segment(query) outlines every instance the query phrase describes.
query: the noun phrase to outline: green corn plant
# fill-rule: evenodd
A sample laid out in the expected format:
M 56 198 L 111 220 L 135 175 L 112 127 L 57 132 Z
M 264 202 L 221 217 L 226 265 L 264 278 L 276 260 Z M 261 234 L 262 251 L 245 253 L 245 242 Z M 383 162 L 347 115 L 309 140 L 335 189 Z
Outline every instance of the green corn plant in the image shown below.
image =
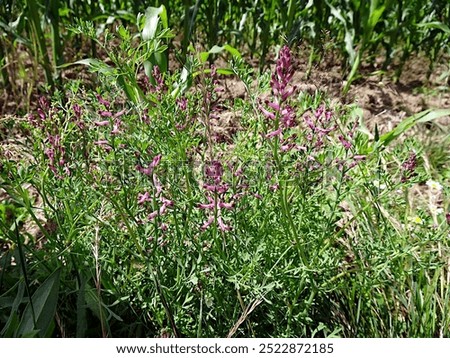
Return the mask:
M 183 63 L 184 61 L 189 44 L 193 35 L 193 31 L 194 31 L 197 14 L 199 10 L 200 4 L 200 0 L 196 0 L 194 5 L 191 0 L 184 0 L 184 9 L 183 32 L 182 49 Z
M 349 64 L 351 68 L 346 80 L 346 83 L 343 89 L 344 96 L 350 88 L 351 84 L 357 76 L 361 61 L 370 43 L 375 37 L 374 31 L 377 24 L 381 21 L 386 5 L 377 0 L 370 1 L 359 1 L 347 2 L 348 9 L 346 14 L 329 3 L 328 4 L 334 17 L 335 17 L 343 24 L 345 31 L 345 48 L 349 56 Z
M 44 32 L 41 26 L 41 18 L 40 14 L 39 3 L 35 0 L 26 0 L 27 14 L 28 19 L 29 17 L 29 31 L 35 45 L 36 49 L 36 57 L 40 62 L 44 70 L 45 75 L 47 84 L 53 89 L 54 87 L 54 80 L 53 78 L 54 72 L 52 68 L 52 64 L 48 55 Z
M 60 20 L 59 11 L 61 7 L 60 0 L 50 0 L 47 9 L 47 16 L 50 21 L 51 28 L 52 34 L 52 43 L 53 63 L 57 66 L 61 65 L 64 61 L 63 56 L 63 46 L 60 31 Z
M 81 22 L 75 27 L 69 28 L 76 34 L 83 34 L 89 37 L 108 54 L 109 58 L 114 62 L 115 67 L 110 66 L 101 60 L 94 58 L 89 58 L 66 64 L 60 67 L 65 67 L 73 65 L 86 65 L 93 71 L 107 76 L 115 80 L 119 86 L 123 89 L 128 99 L 136 105 L 141 105 L 145 100 L 145 96 L 137 81 L 137 74 L 143 67 L 147 76 L 152 80 L 152 69 L 156 64 L 164 73 L 168 68 L 168 63 L 166 51 L 168 47 L 165 43 L 173 36 L 168 27 L 167 13 L 163 5 L 158 8 L 148 7 L 144 15 L 138 14 L 136 21 L 139 27 L 139 36 L 141 40 L 137 46 L 137 48 L 133 48 L 132 41 L 132 34 L 125 27 L 120 26 L 117 31 L 120 41 L 122 41 L 121 52 L 118 53 L 108 45 L 116 37 L 109 32 L 105 32 L 105 40 L 101 41 L 97 36 L 92 23 L 88 22 Z M 125 61 L 122 56 L 128 57 Z M 149 99 L 154 102 L 154 98 Z

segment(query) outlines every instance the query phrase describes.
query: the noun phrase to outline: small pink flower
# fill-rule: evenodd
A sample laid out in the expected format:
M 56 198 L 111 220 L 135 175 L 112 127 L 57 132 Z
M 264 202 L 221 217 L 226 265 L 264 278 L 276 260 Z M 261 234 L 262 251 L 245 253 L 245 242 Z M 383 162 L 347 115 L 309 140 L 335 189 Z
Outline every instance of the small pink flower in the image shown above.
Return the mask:
M 219 227 L 222 231 L 227 232 L 225 231 L 230 231 L 231 229 L 231 227 L 227 225 L 225 225 L 221 217 L 218 217 L 217 220 Z
M 269 190 L 276 191 L 279 189 L 279 184 L 277 183 L 275 184 L 274 184 L 268 187 L 271 189 Z
M 100 116 L 105 117 L 111 117 L 113 116 L 111 112 L 109 111 L 101 111 L 99 112 Z
M 162 196 L 161 200 L 166 207 L 172 207 L 174 206 L 174 202 L 171 200 L 167 199 L 163 197 Z
M 264 107 L 259 104 L 258 103 L 258 107 L 266 118 L 273 120 L 276 118 L 275 114 L 271 112 L 270 112 L 264 108 Z
M 352 146 L 352 144 L 345 139 L 342 135 L 339 135 L 338 138 L 346 150 L 350 149 Z
M 154 211 L 148 215 L 148 220 L 151 221 L 157 217 L 159 213 L 158 211 Z
M 159 155 L 156 155 L 153 159 L 151 164 L 150 164 L 152 168 L 154 168 L 160 163 L 162 155 L 161 154 L 157 154 Z
M 73 105 L 73 109 L 75 116 L 79 119 L 81 117 L 82 111 L 81 107 L 77 104 L 75 104 Z
M 276 101 L 274 102 L 267 102 L 267 105 L 276 111 L 279 112 L 281 109 L 280 105 Z
M 180 110 L 185 111 L 186 111 L 188 102 L 187 103 L 187 99 L 183 97 L 184 98 L 180 98 L 176 100 L 176 102 Z
M 205 221 L 201 227 L 201 230 L 204 231 L 214 222 L 214 216 L 209 216 L 208 220 L 206 222 Z
M 97 94 L 96 93 L 96 97 L 99 102 L 99 103 L 103 104 L 106 108 L 109 108 L 110 104 L 111 103 L 107 101 L 102 98 L 102 96 L 101 96 Z
M 116 113 L 113 117 L 116 119 L 116 118 L 120 118 L 124 113 L 125 115 L 126 109 L 124 109 Z
M 280 136 L 282 132 L 282 128 L 280 126 L 279 128 L 267 134 L 266 133 L 266 138 L 271 138 L 276 136 Z
M 147 192 L 143 193 L 145 194 L 138 194 L 138 204 L 140 205 L 146 202 L 151 201 L 150 194 Z
M 208 204 L 198 204 L 198 208 L 203 209 L 214 209 L 216 205 L 214 199 L 210 197 L 207 198 L 209 202 Z
M 110 124 L 109 120 L 106 120 L 102 121 L 98 121 L 94 122 L 95 125 L 99 127 L 108 126 Z
M 219 208 L 230 209 L 232 209 L 234 205 L 231 201 L 231 203 L 226 203 L 221 201 L 220 200 L 218 204 Z
M 113 130 L 111 131 L 111 135 L 115 135 L 119 133 L 120 133 L 120 129 L 121 121 L 117 119 L 114 124 L 113 126 Z

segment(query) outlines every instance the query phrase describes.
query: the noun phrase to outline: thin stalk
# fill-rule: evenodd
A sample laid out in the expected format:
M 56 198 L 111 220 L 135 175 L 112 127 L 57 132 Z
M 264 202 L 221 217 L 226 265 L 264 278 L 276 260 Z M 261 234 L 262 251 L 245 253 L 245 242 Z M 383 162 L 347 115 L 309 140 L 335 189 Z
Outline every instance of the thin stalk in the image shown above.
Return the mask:
M 26 268 L 25 258 L 18 228 L 18 223 L 16 219 L 14 225 L 15 232 L 15 236 L 19 253 L 20 259 L 20 264 L 24 279 L 27 293 L 29 298 L 29 302 L 31 309 L 32 316 L 33 322 L 34 327 L 36 327 L 36 317 L 33 303 L 32 296 L 30 288 L 30 284 Z

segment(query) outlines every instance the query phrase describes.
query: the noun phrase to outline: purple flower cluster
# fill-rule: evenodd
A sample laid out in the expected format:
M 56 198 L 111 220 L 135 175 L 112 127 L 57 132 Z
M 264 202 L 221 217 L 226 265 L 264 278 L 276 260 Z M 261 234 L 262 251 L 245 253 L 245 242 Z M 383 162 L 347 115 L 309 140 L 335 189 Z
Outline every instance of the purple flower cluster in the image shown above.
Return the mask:
M 296 123 L 296 115 L 294 109 L 290 106 L 286 104 L 287 100 L 296 92 L 296 86 L 291 86 L 289 85 L 294 73 L 294 69 L 291 60 L 291 53 L 289 47 L 285 46 L 280 51 L 278 60 L 277 61 L 275 71 L 272 75 L 270 83 L 274 99 L 273 101 L 265 101 L 265 105 L 271 109 L 268 109 L 260 103 L 259 108 L 265 117 L 270 120 L 275 120 L 277 123 L 275 129 L 267 134 L 266 137 L 269 138 L 277 136 L 282 138 L 283 129 L 295 127 Z
M 157 167 L 161 160 L 161 153 L 160 155 L 155 156 L 150 164 L 146 169 L 139 165 L 135 168 L 141 173 L 152 177 L 153 185 L 155 189 L 153 195 L 147 191 L 143 193 L 138 193 L 137 203 L 140 205 L 145 205 L 145 203 L 150 202 L 154 204 L 161 205 L 151 212 L 148 216 L 148 221 L 153 221 L 157 216 L 162 216 L 166 213 L 168 208 L 173 207 L 174 204 L 172 200 L 170 200 L 163 196 L 163 189 L 162 185 L 153 169 Z M 167 223 L 163 225 L 167 227 Z
M 46 97 L 42 96 L 41 96 L 38 101 L 37 116 L 33 115 L 35 114 L 30 114 L 28 117 L 29 122 L 33 127 L 37 128 L 44 129 L 45 125 L 45 121 L 50 119 L 52 115 L 52 108 L 50 107 L 50 103 Z
M 404 183 L 406 182 L 413 177 L 416 176 L 415 170 L 417 166 L 417 157 L 416 153 L 412 152 L 411 152 L 408 159 L 402 164 L 402 173 L 401 182 Z
M 224 171 L 222 165 L 219 161 L 215 160 L 205 167 L 205 174 L 207 178 L 207 183 L 204 184 L 205 194 L 209 203 L 198 204 L 198 208 L 204 210 L 209 211 L 208 219 L 205 221 L 201 227 L 202 231 L 206 230 L 216 219 L 216 223 L 220 230 L 225 232 L 231 230 L 231 226 L 225 224 L 222 217 L 222 209 L 229 210 L 233 208 L 233 202 L 227 203 L 225 200 L 225 195 L 229 189 L 229 185 L 223 182 L 222 179 Z
M 334 116 L 332 111 L 326 109 L 324 105 L 322 105 L 314 111 L 313 115 L 307 114 L 303 117 L 307 128 L 306 137 L 307 142 L 305 146 L 300 148 L 307 153 L 308 170 L 320 169 L 321 165 L 317 159 L 329 142 L 329 140 L 332 136 L 336 136 L 336 132 L 339 128 L 335 121 L 333 120 Z M 358 123 L 356 120 L 350 129 L 337 135 L 337 138 L 347 154 L 345 158 L 336 158 L 335 163 L 340 171 L 351 169 L 367 158 L 366 156 L 358 154 L 352 154 L 350 150 L 354 147 L 353 143 Z
M 66 157 L 66 150 L 63 144 L 61 136 L 59 133 L 58 118 L 58 110 L 50 105 L 49 100 L 43 96 L 38 99 L 37 116 L 32 114 L 29 115 L 29 123 L 34 127 L 40 130 L 41 132 L 46 134 L 46 138 L 44 141 L 44 147 L 45 145 L 44 153 L 48 160 L 48 165 L 53 174 L 59 179 L 63 179 L 64 176 L 68 176 L 71 174 Z M 81 117 L 81 108 L 79 111 Z
M 143 75 L 142 79 L 138 81 L 141 87 L 145 93 L 158 93 L 159 99 L 160 101 L 161 97 L 160 94 L 165 91 L 166 91 L 167 88 L 164 82 L 163 76 L 158 65 L 154 65 L 151 72 L 151 75 L 155 83 L 155 85 L 152 84 L 149 79 L 146 75 Z
M 60 179 L 64 179 L 61 173 L 63 173 L 67 176 L 71 175 L 70 174 L 70 170 L 67 165 L 65 159 L 65 149 L 61 142 L 61 137 L 58 135 L 48 135 L 47 139 L 48 143 L 48 147 L 43 151 L 47 157 L 49 161 L 49 167 L 56 177 Z

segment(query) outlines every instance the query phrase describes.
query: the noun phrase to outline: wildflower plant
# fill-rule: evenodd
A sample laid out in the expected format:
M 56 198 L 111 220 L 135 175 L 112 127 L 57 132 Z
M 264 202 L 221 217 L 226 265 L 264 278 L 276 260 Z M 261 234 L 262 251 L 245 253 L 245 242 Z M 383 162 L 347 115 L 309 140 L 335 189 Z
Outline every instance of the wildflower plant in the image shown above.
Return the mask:
M 1 158 L 0 188 L 7 194 L 8 202 L 0 205 L 0 239 L 9 245 L 1 257 L 0 286 L 4 302 L 18 302 L 16 310 L 0 307 L 1 336 L 142 336 L 207 337 L 284 336 L 431 336 L 440 331 L 448 336 L 448 286 L 445 282 L 448 254 L 448 190 L 444 179 L 424 177 L 420 152 L 401 145 L 394 151 L 383 150 L 360 130 L 360 120 L 350 107 L 327 100 L 326 95 L 301 93 L 294 83 L 294 53 L 285 45 L 281 50 L 273 72 L 264 74 L 257 85 L 252 85 L 251 72 L 239 61 L 234 61 L 234 72 L 246 79 L 247 98 L 227 99 L 222 92 L 221 73 L 229 72 L 197 67 L 171 74 L 154 65 L 146 82 L 138 79 L 142 67 L 135 67 L 145 46 L 138 45 L 132 69 L 111 82 L 101 72 L 97 88 L 67 87 L 68 97 L 64 103 L 58 97 L 41 99 L 28 122 L 30 159 Z M 413 212 L 407 205 L 412 182 L 430 189 L 430 204 L 437 205 L 430 225 L 427 208 Z M 27 322 L 29 302 L 37 299 L 45 302 L 50 321 Z M 219 131 L 235 124 L 228 141 L 221 140 Z M 236 123 L 224 125 L 223 113 L 236 113 Z M 197 81 L 190 90 L 180 88 L 189 76 Z M 126 57 L 126 43 L 114 57 L 117 62 Z M 429 302 L 420 298 L 425 289 Z M 57 311 L 58 325 L 52 322 Z

